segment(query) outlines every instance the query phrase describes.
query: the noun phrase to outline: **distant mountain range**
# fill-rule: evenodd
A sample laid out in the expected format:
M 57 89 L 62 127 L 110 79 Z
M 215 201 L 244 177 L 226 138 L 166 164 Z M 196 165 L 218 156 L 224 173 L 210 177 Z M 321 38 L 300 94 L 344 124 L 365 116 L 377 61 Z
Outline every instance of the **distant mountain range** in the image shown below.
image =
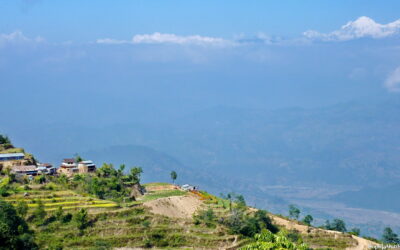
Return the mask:
M 397 202 L 390 202 L 390 196 L 400 196 L 400 111 L 400 101 L 394 98 L 382 100 L 367 100 L 314 109 L 292 108 L 273 110 L 221 106 L 190 113 L 184 116 L 171 113 L 169 120 L 152 118 L 147 121 L 136 122 L 132 113 L 132 123 L 97 127 L 74 124 L 38 124 L 32 123 L 28 126 L 13 126 L 1 123 L 1 132 L 10 136 L 18 145 L 22 144 L 40 160 L 57 163 L 63 158 L 78 153 L 83 157 L 93 159 L 99 164 L 103 162 L 118 164 L 125 163 L 127 167 L 138 165 L 144 168 L 143 178 L 147 181 L 157 180 L 161 181 L 168 180 L 170 171 L 174 170 L 178 172 L 178 182 L 186 182 L 206 186 L 209 191 L 216 193 L 235 191 L 243 194 L 254 204 L 272 209 L 276 212 L 283 211 L 287 204 L 301 197 L 310 201 L 325 199 L 343 203 L 350 206 L 399 212 Z M 303 191 L 302 186 L 316 190 L 324 190 L 318 197 L 309 195 L 313 192 Z M 382 193 L 388 193 L 387 198 L 383 198 Z M 280 186 L 287 189 L 274 188 Z

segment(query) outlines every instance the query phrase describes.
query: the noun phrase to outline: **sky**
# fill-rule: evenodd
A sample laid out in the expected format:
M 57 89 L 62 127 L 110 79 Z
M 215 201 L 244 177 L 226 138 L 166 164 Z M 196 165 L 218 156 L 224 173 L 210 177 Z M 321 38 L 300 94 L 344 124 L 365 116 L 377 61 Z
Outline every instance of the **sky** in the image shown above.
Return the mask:
M 6 110 L 0 111 L 3 117 L 11 117 L 18 112 L 25 111 L 31 119 L 44 120 L 50 117 L 59 122 L 67 120 L 69 116 L 101 122 L 112 121 L 127 122 L 126 113 L 142 117 L 169 117 L 173 114 L 184 114 L 215 106 L 233 106 L 271 109 L 289 107 L 320 107 L 359 99 L 382 98 L 398 98 L 400 91 L 400 26 L 400 1 L 175 1 L 95 1 L 88 1 L 0 0 L 0 87 L 6 94 L 0 101 L 0 105 L 14 104 Z M 99 110 L 107 115 L 98 117 Z
M 157 32 L 164 33 L 173 33 L 179 35 L 197 35 L 230 38 L 242 35 L 253 35 L 261 32 L 275 36 L 299 36 L 305 31 L 311 29 L 326 32 L 336 29 L 347 22 L 362 16 L 368 16 L 380 23 L 387 23 L 398 19 L 399 2 L 390 0 L 383 3 L 379 1 L 298 1 L 294 0 L 288 1 L 198 1 L 171 0 L 135 1 L 123 0 L 116 2 L 103 0 L 95 1 L 77 1 L 15 0 L 1 0 L 0 5 L 0 30 L 5 34 L 19 29 L 29 36 L 42 36 L 53 42 L 63 42 L 67 41 L 84 42 L 94 41 L 101 37 L 112 37 L 120 39 L 129 39 L 135 34 L 145 34 Z

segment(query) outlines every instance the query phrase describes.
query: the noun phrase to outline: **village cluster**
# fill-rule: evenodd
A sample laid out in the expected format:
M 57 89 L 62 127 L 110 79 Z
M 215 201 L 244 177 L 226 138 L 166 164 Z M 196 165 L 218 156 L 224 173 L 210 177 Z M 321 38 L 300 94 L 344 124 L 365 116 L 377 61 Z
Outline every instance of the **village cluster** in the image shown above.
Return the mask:
M 96 166 L 92 161 L 88 160 L 77 161 L 75 158 L 64 159 L 59 167 L 55 167 L 51 164 L 47 163 L 37 163 L 33 164 L 25 159 L 24 153 L 7 153 L 5 154 L 0 154 L 0 169 L 4 170 L 9 169 L 13 173 L 19 175 L 24 175 L 33 176 L 42 174 L 51 175 L 60 174 L 64 174 L 68 176 L 71 176 L 77 173 L 88 173 L 95 172 Z

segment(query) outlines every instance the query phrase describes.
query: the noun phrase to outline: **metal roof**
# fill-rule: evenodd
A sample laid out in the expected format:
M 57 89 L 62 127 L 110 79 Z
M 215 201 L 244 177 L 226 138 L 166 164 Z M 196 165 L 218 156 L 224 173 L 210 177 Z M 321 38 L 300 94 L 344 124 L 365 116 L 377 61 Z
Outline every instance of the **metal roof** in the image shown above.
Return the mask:
M 8 153 L 4 154 L 0 154 L 0 158 L 4 158 L 17 157 L 22 157 L 26 156 L 22 153 Z

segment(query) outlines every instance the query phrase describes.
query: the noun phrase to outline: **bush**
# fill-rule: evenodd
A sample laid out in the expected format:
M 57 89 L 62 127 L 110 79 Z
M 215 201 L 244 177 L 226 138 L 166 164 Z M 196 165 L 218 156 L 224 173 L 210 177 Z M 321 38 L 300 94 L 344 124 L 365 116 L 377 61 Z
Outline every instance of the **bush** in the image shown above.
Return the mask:
M 81 231 L 83 231 L 89 224 L 89 222 L 87 210 L 82 208 L 75 214 L 73 218 L 75 223 L 76 223 L 77 228 Z
M 267 230 L 263 230 L 260 234 L 257 234 L 254 236 L 255 242 L 249 244 L 241 248 L 243 250 L 257 250 L 276 249 L 280 249 L 301 250 L 308 250 L 309 248 L 307 245 L 303 244 L 296 244 L 291 242 L 283 232 L 279 232 L 276 236 Z
M 62 223 L 67 223 L 71 221 L 73 216 L 72 215 L 71 213 L 68 213 L 63 216 L 62 217 L 62 221 L 61 219 Z

